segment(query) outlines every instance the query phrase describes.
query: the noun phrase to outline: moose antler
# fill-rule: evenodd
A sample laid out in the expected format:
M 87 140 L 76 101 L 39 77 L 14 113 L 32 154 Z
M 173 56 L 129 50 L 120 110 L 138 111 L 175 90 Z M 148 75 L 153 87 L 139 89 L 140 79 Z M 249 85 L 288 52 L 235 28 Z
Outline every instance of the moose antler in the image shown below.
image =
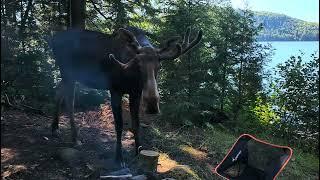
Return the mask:
M 163 48 L 159 50 L 159 54 L 160 60 L 174 59 L 186 53 L 191 49 L 197 44 L 199 43 L 202 38 L 203 33 L 202 30 L 199 30 L 197 37 L 190 42 L 190 35 L 191 29 L 192 28 L 188 27 L 186 32 L 183 38 L 183 40 L 182 44 L 178 43 L 180 37 L 174 37 L 166 41 L 164 48 Z
M 202 30 L 199 30 L 199 31 L 196 38 L 190 43 L 190 35 L 191 29 L 192 28 L 188 27 L 183 39 L 182 45 L 180 46 L 182 46 L 182 50 L 181 55 L 186 53 L 191 49 L 197 44 L 199 43 L 202 38 L 203 33 Z

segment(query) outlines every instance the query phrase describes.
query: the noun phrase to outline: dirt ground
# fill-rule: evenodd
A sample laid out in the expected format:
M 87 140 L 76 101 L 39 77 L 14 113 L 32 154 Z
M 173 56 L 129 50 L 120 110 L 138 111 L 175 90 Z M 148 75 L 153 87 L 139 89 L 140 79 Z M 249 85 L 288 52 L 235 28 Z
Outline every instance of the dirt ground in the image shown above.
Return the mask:
M 74 148 L 71 142 L 69 119 L 62 114 L 59 126 L 61 135 L 57 138 L 51 136 L 51 130 L 50 126 L 52 119 L 39 115 L 26 113 L 21 111 L 7 109 L 1 115 L 1 173 L 2 179 L 60 179 L 98 179 L 101 174 L 111 171 L 117 170 L 120 168 L 114 163 L 115 135 L 112 112 L 110 105 L 106 104 L 95 110 L 75 113 L 75 119 L 79 129 L 79 136 L 82 142 L 81 146 Z M 207 156 L 206 152 L 197 150 L 187 145 L 179 146 L 181 152 L 183 151 L 187 152 L 193 156 L 193 160 L 185 156 L 178 157 L 180 153 L 166 153 L 166 142 L 151 134 L 148 127 L 152 123 L 146 118 L 142 118 L 142 142 L 143 148 L 157 150 L 160 154 L 158 168 L 158 172 L 163 174 L 161 177 L 169 177 L 176 176 L 177 172 L 167 173 L 174 168 L 182 169 L 177 179 L 184 179 L 184 174 L 191 174 L 191 179 L 204 179 L 193 172 L 189 166 L 182 166 L 179 162 L 191 162 L 198 161 L 202 165 L 207 162 L 212 162 Z M 134 146 L 133 134 L 128 130 L 131 126 L 127 104 L 124 104 L 124 131 L 122 141 L 125 160 L 132 171 L 134 175 L 140 174 L 132 168 L 134 165 L 130 164 L 134 158 Z M 67 152 L 71 148 L 76 152 L 71 155 Z M 175 142 L 169 142 L 174 145 Z M 172 158 L 177 155 L 176 159 Z

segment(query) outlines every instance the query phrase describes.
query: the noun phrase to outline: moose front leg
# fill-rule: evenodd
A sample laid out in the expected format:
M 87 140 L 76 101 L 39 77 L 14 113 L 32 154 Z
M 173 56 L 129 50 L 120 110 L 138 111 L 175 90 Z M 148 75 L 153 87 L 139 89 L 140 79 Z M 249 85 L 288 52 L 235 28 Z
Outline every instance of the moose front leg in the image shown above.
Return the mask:
M 132 122 L 132 127 L 135 140 L 135 147 L 136 155 L 138 155 L 139 151 L 140 144 L 139 129 L 140 129 L 139 124 L 140 126 L 139 117 L 139 111 L 140 101 L 141 93 L 139 94 L 130 94 L 129 98 L 130 104 L 130 111 Z
M 123 166 L 124 165 L 122 153 L 122 144 L 121 140 L 123 128 L 122 111 L 122 94 L 116 92 L 112 92 L 111 90 L 111 102 L 112 110 L 114 118 L 116 133 L 116 161 L 120 162 L 121 166 Z
M 73 82 L 64 82 L 65 99 L 65 103 L 68 114 L 70 121 L 71 128 L 72 140 L 73 142 L 76 146 L 81 145 L 81 141 L 78 140 L 78 129 L 75 123 L 74 118 L 74 105 L 75 87 L 75 83 Z

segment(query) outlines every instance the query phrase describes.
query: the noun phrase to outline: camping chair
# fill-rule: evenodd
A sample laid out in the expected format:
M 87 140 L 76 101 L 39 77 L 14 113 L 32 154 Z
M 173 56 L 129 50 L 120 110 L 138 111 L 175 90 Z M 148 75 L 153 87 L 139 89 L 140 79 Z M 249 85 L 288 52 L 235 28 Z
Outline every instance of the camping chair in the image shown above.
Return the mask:
M 248 134 L 242 134 L 234 144 L 222 161 L 215 169 L 214 172 L 220 176 L 226 179 L 239 180 L 274 180 L 284 168 L 290 159 L 293 151 L 290 147 L 275 145 L 258 139 Z

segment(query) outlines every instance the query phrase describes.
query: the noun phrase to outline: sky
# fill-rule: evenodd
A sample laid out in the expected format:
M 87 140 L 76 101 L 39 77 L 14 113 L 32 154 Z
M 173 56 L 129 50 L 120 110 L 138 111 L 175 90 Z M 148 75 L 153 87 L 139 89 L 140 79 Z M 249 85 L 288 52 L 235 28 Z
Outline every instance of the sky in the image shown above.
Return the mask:
M 319 24 L 319 0 L 231 0 L 233 8 L 242 8 L 246 6 L 247 5 L 251 10 L 256 11 L 265 11 L 283 14 L 296 18 L 307 21 L 312 22 L 318 22 Z

